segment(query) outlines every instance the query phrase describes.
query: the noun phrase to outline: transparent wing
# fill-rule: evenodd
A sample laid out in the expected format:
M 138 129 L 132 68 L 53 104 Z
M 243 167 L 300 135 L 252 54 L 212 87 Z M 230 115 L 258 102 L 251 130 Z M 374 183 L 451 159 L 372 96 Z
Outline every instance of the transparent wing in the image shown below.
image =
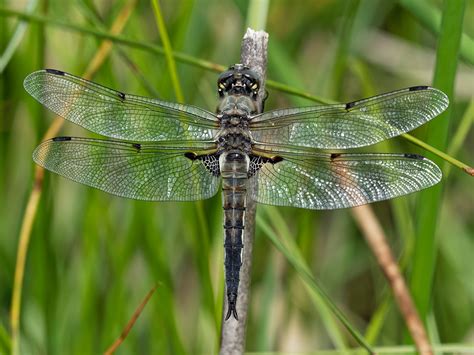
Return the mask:
M 193 140 L 211 140 L 215 134 L 218 122 L 215 115 L 205 110 L 192 106 L 168 102 L 137 96 L 122 93 L 74 76 L 64 72 L 50 69 L 35 72 L 26 77 L 24 84 L 25 90 L 41 103 L 54 112 L 68 120 L 96 133 L 113 138 L 140 141 Z
M 142 200 L 157 201 L 189 201 L 209 198 L 217 192 L 220 177 L 211 173 L 213 164 L 218 165 L 217 159 L 212 156 L 207 156 L 202 159 L 190 159 L 184 154 L 194 151 L 154 144 L 143 144 L 70 137 L 59 137 L 41 143 L 33 153 L 33 158 L 36 163 L 52 171 L 77 182 L 93 187 L 118 196 Z
M 260 203 L 283 206 L 291 206 L 309 209 L 331 209 L 351 207 L 388 199 L 420 190 L 433 185 L 440 181 L 442 175 L 438 166 L 431 161 L 418 155 L 404 154 L 309 154 L 302 155 L 291 154 L 289 155 L 281 154 L 282 160 L 275 163 L 264 163 L 252 178 L 250 186 L 258 186 L 251 193 L 251 197 Z
M 345 149 L 370 145 L 412 130 L 430 120 L 445 110 L 448 105 L 448 97 L 442 92 L 431 87 L 421 86 L 405 89 L 346 104 L 326 105 L 269 111 L 257 116 L 251 121 L 250 126 L 254 140 L 268 146 L 277 145 L 281 146 L 288 145 L 310 147 L 322 149 Z

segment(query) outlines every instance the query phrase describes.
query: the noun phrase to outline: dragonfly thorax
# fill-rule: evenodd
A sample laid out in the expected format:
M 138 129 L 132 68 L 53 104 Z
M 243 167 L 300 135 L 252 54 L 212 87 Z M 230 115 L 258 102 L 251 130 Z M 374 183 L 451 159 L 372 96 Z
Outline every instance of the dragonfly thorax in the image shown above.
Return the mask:
M 237 94 L 229 95 L 222 98 L 217 110 L 217 112 L 223 115 L 230 116 L 238 116 L 245 117 L 248 121 L 251 115 L 255 114 L 257 111 L 257 104 L 255 100 L 248 96 Z
M 257 111 L 256 101 L 250 96 L 244 93 L 237 93 L 230 90 L 223 95 L 217 111 L 220 127 L 220 131 L 217 137 L 218 150 L 219 154 L 233 150 L 239 150 L 246 154 L 250 154 L 252 141 L 249 129 L 249 122 Z M 232 79 L 229 76 L 235 77 L 232 75 L 227 72 L 222 74 L 219 82 Z M 236 77 L 240 78 L 243 76 L 235 74 Z
M 248 131 L 244 131 L 237 129 L 227 129 L 223 130 L 217 140 L 218 148 L 218 152 L 228 151 L 233 150 L 238 150 L 243 152 L 247 154 L 250 154 L 252 146 L 252 141 L 250 135 Z

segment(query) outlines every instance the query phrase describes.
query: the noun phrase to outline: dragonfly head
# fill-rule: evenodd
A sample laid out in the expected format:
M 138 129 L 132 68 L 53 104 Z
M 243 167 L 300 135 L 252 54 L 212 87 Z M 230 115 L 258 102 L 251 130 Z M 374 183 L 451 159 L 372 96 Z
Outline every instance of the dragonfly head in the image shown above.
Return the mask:
M 247 67 L 241 64 L 236 64 L 221 74 L 218 79 L 218 93 L 221 98 L 227 95 L 245 95 L 250 97 L 255 100 L 256 100 L 260 86 L 260 80 L 255 72 L 254 72 Z

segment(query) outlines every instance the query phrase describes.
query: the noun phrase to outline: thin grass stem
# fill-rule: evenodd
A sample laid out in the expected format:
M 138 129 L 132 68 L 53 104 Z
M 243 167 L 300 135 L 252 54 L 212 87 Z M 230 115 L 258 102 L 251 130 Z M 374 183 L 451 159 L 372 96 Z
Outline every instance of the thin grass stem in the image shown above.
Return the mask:
M 38 166 L 35 169 L 33 187 L 29 197 L 21 225 L 17 254 L 11 306 L 10 317 L 12 336 L 12 354 L 16 355 L 20 353 L 20 326 L 21 304 L 21 298 L 26 260 L 31 236 L 32 227 L 36 218 L 43 185 L 44 169 Z M 84 75 L 84 77 L 89 78 L 95 73 L 104 62 L 111 50 L 110 43 L 107 41 L 101 44 Z M 126 3 L 123 8 L 121 14 L 126 14 L 126 16 L 119 15 L 112 26 L 113 33 L 119 33 L 124 27 L 131 13 L 130 8 L 134 2 Z M 45 139 L 57 134 L 61 127 L 64 121 L 61 117 L 56 117 L 45 134 Z
M 161 7 L 158 0 L 152 0 L 152 3 L 155 16 L 156 23 L 160 34 L 161 40 L 163 44 L 163 49 L 165 57 L 167 62 L 169 73 L 171 77 L 171 81 L 173 86 L 177 101 L 180 103 L 184 103 L 184 98 L 179 80 L 172 48 L 166 28 L 163 17 Z

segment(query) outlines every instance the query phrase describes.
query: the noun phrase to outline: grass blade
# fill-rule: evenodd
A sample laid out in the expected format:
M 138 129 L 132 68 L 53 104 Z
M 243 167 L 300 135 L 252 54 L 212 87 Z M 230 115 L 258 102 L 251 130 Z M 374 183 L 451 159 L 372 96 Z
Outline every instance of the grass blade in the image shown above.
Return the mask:
M 434 34 L 439 35 L 441 32 L 442 13 L 431 4 L 423 0 L 411 1 L 413 0 L 400 0 L 400 4 L 416 18 L 421 23 L 426 27 Z M 461 41 L 459 53 L 463 59 L 472 65 L 474 65 L 474 40 L 466 34 L 462 32 L 461 37 Z
M 410 285 L 417 308 L 422 319 L 426 319 L 431 299 L 431 292 L 436 259 L 436 230 L 439 210 L 442 199 L 443 182 L 432 188 L 422 191 L 419 198 L 418 223 L 416 227 L 417 237 L 415 245 L 414 258 Z M 442 24 L 437 53 L 437 58 L 433 85 L 446 93 L 452 102 L 454 97 L 453 92 L 461 36 L 465 1 L 452 1 L 446 0 L 444 4 Z M 428 124 L 427 143 L 442 150 L 446 148 L 448 130 L 453 104 L 447 110 Z M 433 154 L 428 156 L 441 166 L 443 161 Z
M 335 53 L 331 77 L 331 84 L 330 97 L 340 98 L 342 92 L 344 76 L 347 68 L 347 62 L 350 55 L 352 36 L 354 32 L 353 30 L 355 19 L 356 19 L 360 3 L 359 0 L 355 1 L 346 2 L 343 16 L 344 19 L 340 30 L 337 49 Z
M 17 26 L 12 37 L 0 59 L 0 75 L 4 70 L 6 66 L 7 66 L 16 50 L 21 42 L 22 39 L 28 26 L 28 24 L 22 21 L 17 25 Z M 26 7 L 26 12 L 31 13 L 36 7 L 39 0 L 30 0 Z
M 261 215 L 257 216 L 258 225 L 263 229 L 266 235 L 272 242 L 279 251 L 283 253 L 288 261 L 295 269 L 305 284 L 314 294 L 317 298 L 315 300 L 325 322 L 326 327 L 331 337 L 339 349 L 345 349 L 345 345 L 342 337 L 340 333 L 329 314 L 330 313 L 338 319 L 359 344 L 372 354 L 373 350 L 363 337 L 332 301 L 319 285 L 309 268 L 294 241 L 286 230 L 287 228 L 282 225 L 284 219 L 275 208 L 268 207 L 264 209 L 272 223 L 280 223 L 278 229 L 280 233 L 275 233 L 266 220 L 261 217 Z
M 160 35 L 163 45 L 164 52 L 167 62 L 170 73 L 172 83 L 177 101 L 184 104 L 184 98 L 178 76 L 175 62 L 171 45 L 164 21 L 161 8 L 158 0 L 152 0 L 153 10 L 154 10 L 155 18 Z
M 268 14 L 269 0 L 251 0 L 249 4 L 247 20 L 247 26 L 255 30 L 265 30 L 266 24 Z
M 455 132 L 447 150 L 448 154 L 452 156 L 456 155 L 462 146 L 468 135 L 469 131 L 474 124 L 474 97 L 470 102 Z M 448 176 L 450 171 L 451 166 L 447 165 L 443 171 L 444 176 Z
M 39 202 L 42 192 L 44 169 L 38 166 L 35 169 L 33 188 L 30 194 L 27 204 L 21 227 L 18 248 L 12 297 L 10 317 L 12 332 L 12 354 L 19 354 L 20 338 L 20 322 L 21 298 L 26 260 L 33 225 L 37 214 Z M 93 74 L 105 60 L 110 52 L 110 42 L 104 42 L 99 48 L 94 57 L 89 64 L 88 71 L 84 74 L 90 78 Z M 45 136 L 49 137 L 56 134 L 62 125 L 63 119 L 57 117 L 50 126 Z M 124 17 L 119 17 L 112 27 L 112 32 L 117 33 L 121 31 L 128 19 L 128 16 Z M 125 4 L 123 11 L 125 13 L 130 14 L 129 5 Z

